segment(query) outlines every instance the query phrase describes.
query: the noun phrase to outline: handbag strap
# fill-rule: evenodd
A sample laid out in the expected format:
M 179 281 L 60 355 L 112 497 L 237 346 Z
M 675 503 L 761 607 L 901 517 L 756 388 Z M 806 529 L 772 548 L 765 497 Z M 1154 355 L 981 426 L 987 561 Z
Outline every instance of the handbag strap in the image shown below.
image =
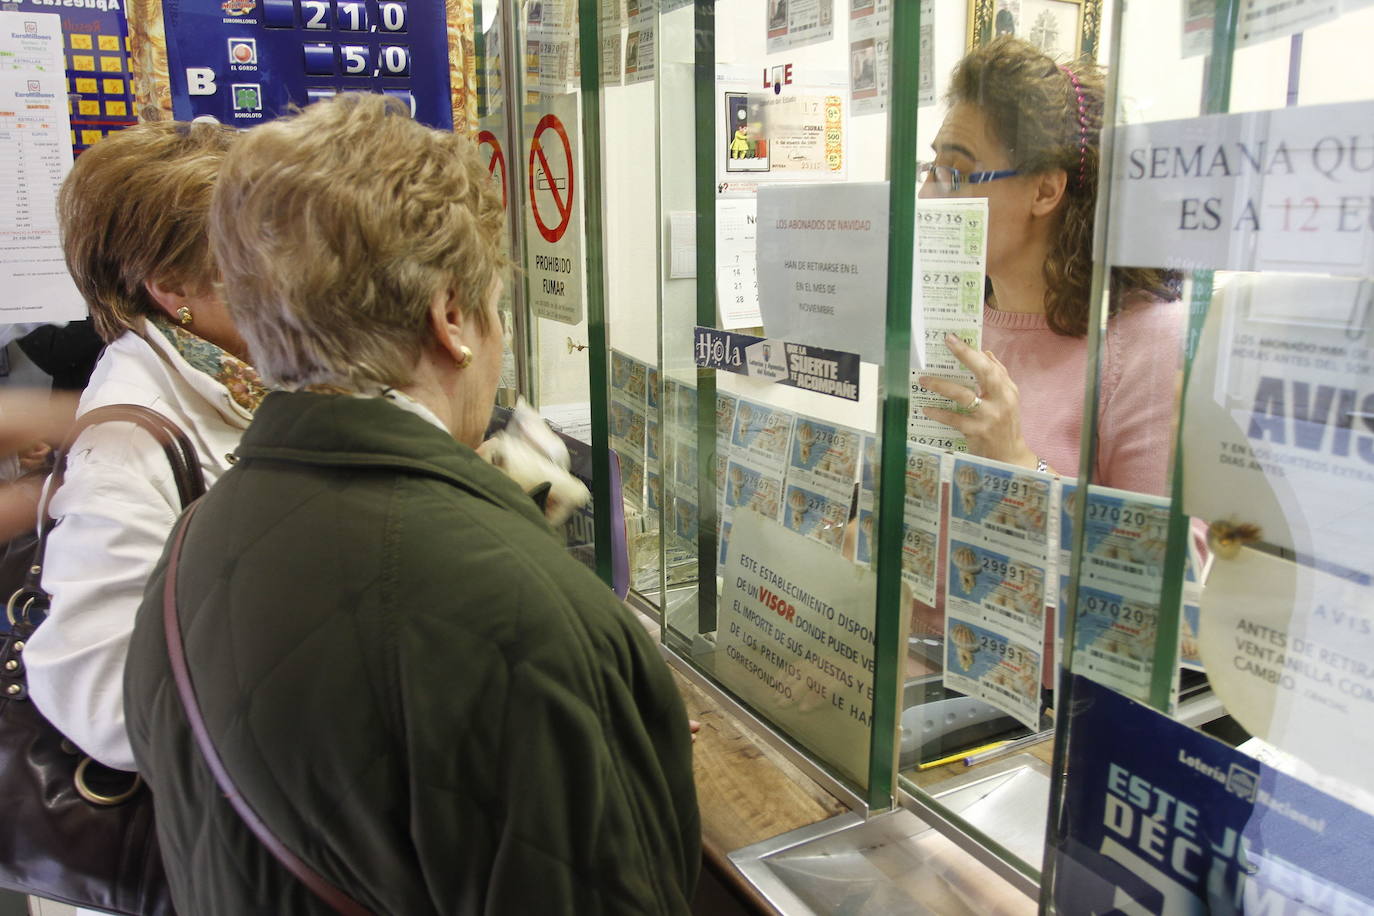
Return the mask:
M 211 738 L 199 706 L 187 663 L 176 601 L 177 570 L 185 534 L 200 503 L 196 502 L 184 514 L 173 537 L 163 592 L 163 622 L 172 672 L 189 724 L 201 753 L 217 784 L 241 819 L 272 856 L 325 903 L 343 916 L 370 916 L 370 912 L 325 878 L 287 847 L 269 828 L 240 792 L 226 768 Z
M 39 539 L 24 584 L 26 590 L 40 593 L 42 572 L 49 535 L 56 523 L 48 514 L 50 502 L 64 481 L 68 454 L 80 435 L 89 427 L 106 422 L 130 422 L 147 431 L 162 447 L 171 467 L 181 506 L 183 510 L 205 492 L 206 486 L 196 450 L 187 436 L 174 422 L 155 410 L 135 404 L 117 404 L 93 409 L 80 417 L 54 455 L 54 468 L 41 496 L 39 507 Z

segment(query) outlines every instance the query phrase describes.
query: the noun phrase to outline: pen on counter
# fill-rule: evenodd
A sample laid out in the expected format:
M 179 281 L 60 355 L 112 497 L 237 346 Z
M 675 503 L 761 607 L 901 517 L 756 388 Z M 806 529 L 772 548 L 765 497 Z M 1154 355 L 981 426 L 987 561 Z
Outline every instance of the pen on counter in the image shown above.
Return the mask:
M 1035 733 L 1015 740 L 1002 742 L 983 748 L 978 748 L 964 755 L 964 761 L 967 766 L 971 766 L 1040 742 L 1054 734 L 1054 729 Z
M 972 753 L 991 753 L 1012 742 L 1003 740 L 976 747 L 970 751 L 964 751 L 924 763 L 919 764 L 917 769 L 922 771 L 965 759 Z

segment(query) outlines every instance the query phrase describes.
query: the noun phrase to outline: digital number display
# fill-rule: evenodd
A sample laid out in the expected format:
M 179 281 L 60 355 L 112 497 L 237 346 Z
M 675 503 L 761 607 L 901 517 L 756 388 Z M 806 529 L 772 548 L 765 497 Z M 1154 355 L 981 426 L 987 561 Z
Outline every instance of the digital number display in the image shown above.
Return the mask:
M 404 32 L 407 28 L 407 4 L 403 2 L 379 2 L 378 7 L 379 24 L 382 31 L 391 32 Z
M 321 30 L 327 30 L 331 27 L 329 21 L 330 3 L 326 0 L 302 0 L 301 7 L 303 18 L 303 26 L 308 29 Z
M 405 46 L 393 45 L 388 45 L 380 47 L 380 75 L 387 76 L 407 76 L 410 72 L 410 52 Z
M 365 45 L 342 45 L 340 49 L 340 58 L 342 66 L 342 72 L 346 75 L 367 75 L 371 67 L 371 48 Z
M 187 120 L 206 113 L 241 128 L 283 114 L 294 105 L 302 105 L 348 91 L 382 92 L 400 100 L 417 120 L 437 128 L 453 128 L 446 4 L 380 0 L 237 0 L 233 11 L 216 3 L 183 7 L 175 22 L 165 23 L 174 118 Z
M 354 0 L 339 0 L 336 7 L 336 26 L 339 30 L 348 31 L 369 31 L 369 20 L 365 3 Z

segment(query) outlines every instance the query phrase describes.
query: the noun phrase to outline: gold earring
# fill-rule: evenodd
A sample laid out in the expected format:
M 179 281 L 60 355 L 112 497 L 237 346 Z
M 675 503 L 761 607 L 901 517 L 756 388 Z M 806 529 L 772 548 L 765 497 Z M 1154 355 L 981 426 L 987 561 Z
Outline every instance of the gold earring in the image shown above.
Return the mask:
M 461 345 L 459 349 L 461 356 L 456 362 L 456 365 L 459 370 L 467 369 L 471 364 L 473 359 L 473 352 L 467 345 Z
M 192 314 L 188 307 L 182 306 L 177 309 L 176 314 L 177 320 L 183 325 L 188 325 L 192 322 L 193 318 Z

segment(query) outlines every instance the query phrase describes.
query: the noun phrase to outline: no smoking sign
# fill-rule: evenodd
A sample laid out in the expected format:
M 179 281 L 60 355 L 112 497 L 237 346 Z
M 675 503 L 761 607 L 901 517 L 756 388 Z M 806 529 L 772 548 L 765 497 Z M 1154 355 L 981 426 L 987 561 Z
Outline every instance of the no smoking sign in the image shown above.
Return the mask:
M 488 169 L 493 179 L 499 182 L 502 196 L 503 209 L 508 206 L 508 186 L 506 160 L 499 140 L 491 130 L 481 130 L 477 136 L 477 141 L 484 160 L 488 161 Z
M 539 122 L 532 137 L 528 165 L 530 206 L 535 223 L 542 237 L 550 243 L 557 243 L 562 239 L 572 221 L 574 184 L 574 164 L 571 141 L 561 120 L 555 114 L 547 114 Z
M 584 300 L 581 225 L 577 218 L 575 169 L 578 165 L 577 101 L 573 96 L 552 96 L 536 108 L 526 109 L 525 160 L 528 168 L 527 191 L 529 202 L 526 212 L 526 271 L 529 308 L 536 316 L 570 324 L 581 323 L 585 310 Z

